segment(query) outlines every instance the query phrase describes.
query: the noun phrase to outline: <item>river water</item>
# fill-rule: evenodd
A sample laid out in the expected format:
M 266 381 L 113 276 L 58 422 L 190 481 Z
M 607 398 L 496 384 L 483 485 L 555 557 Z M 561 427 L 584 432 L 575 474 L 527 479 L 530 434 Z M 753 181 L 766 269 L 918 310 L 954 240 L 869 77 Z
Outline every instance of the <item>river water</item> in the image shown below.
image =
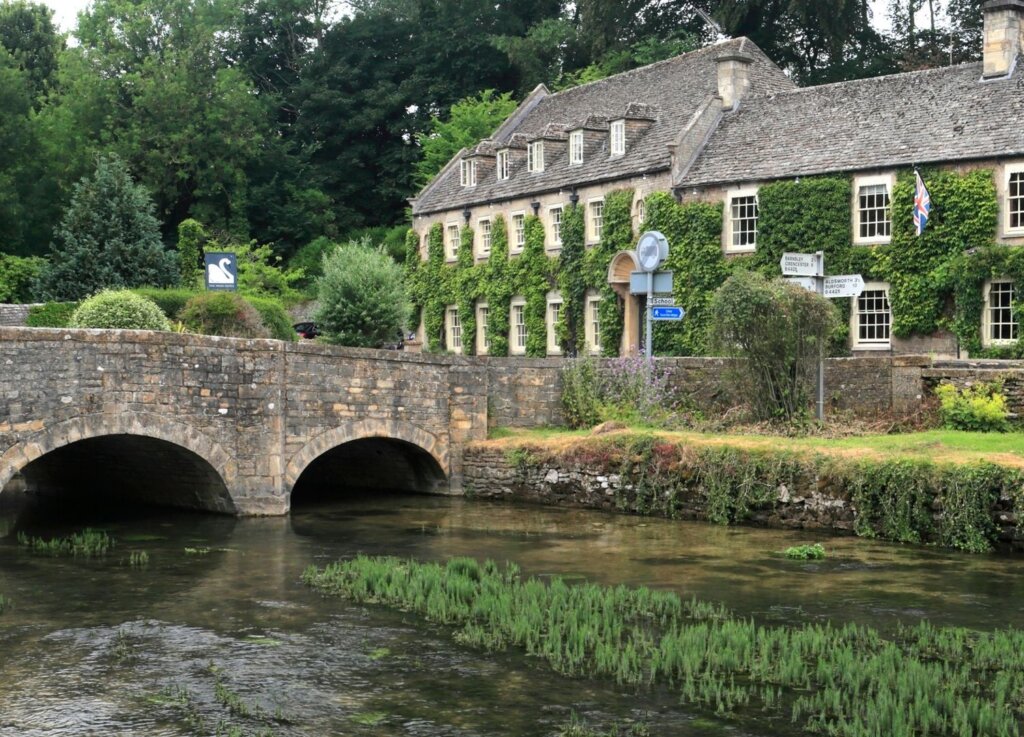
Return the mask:
M 849 538 L 817 538 L 807 533 L 740 528 L 432 497 L 376 495 L 299 508 L 289 518 L 239 519 L 150 509 L 116 516 L 107 510 L 30 509 L 0 515 L 0 593 L 13 604 L 0 615 L 0 737 L 111 735 L 333 735 L 552 736 L 574 711 L 596 727 L 607 728 L 617 720 L 646 722 L 654 735 L 797 735 L 792 726 L 758 718 L 723 720 L 678 704 L 672 692 L 637 692 L 608 683 L 566 679 L 518 653 L 487 655 L 456 644 L 447 629 L 407 615 L 319 596 L 299 582 L 303 568 L 359 553 L 396 555 L 434 561 L 458 555 L 516 561 L 527 575 L 555 575 L 610 584 L 643 584 L 719 602 L 764 622 L 857 621 L 883 629 L 922 618 L 982 629 L 1024 625 L 1024 561 L 1013 557 L 977 556 Z M 18 549 L 15 531 L 44 536 L 64 535 L 88 525 L 103 527 L 119 542 L 101 561 L 43 557 Z M 822 539 L 831 556 L 823 562 L 790 562 L 778 554 L 785 546 Z M 149 564 L 132 567 L 130 553 L 145 551 Z

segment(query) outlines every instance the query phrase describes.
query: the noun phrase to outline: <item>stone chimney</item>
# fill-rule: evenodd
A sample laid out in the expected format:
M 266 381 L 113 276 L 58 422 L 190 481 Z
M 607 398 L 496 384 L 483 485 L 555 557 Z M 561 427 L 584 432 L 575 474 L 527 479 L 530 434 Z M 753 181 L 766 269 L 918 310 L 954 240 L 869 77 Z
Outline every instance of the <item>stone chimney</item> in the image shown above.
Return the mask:
M 1024 49 L 1024 0 L 989 0 L 982 7 L 984 22 L 983 55 L 983 77 L 988 78 L 1006 76 L 1012 71 L 1016 58 Z
M 716 57 L 718 82 L 718 94 L 722 101 L 723 109 L 732 110 L 744 95 L 750 86 L 750 79 L 749 70 L 754 58 L 742 52 L 732 52 Z M 1013 0 L 1023 4 L 1024 0 Z

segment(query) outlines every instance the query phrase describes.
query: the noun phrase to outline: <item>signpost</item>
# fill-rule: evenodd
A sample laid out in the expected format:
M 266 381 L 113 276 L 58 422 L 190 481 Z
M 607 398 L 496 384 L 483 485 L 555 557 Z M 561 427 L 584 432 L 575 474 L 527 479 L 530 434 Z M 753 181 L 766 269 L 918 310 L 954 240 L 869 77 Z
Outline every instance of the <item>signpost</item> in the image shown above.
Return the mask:
M 784 253 L 780 261 L 780 268 L 787 281 L 819 294 L 827 298 L 838 298 L 857 297 L 864 290 L 864 281 L 860 274 L 824 277 L 824 252 L 818 251 L 812 254 L 794 253 Z M 817 417 L 819 421 L 824 419 L 824 349 L 820 347 L 817 374 Z
M 654 320 L 669 321 L 677 321 L 682 319 L 685 314 L 685 310 L 681 307 L 677 306 L 655 306 L 650 309 L 651 318 Z
M 636 261 L 643 271 L 630 273 L 630 294 L 646 294 L 647 304 L 645 319 L 645 357 L 650 360 L 653 354 L 652 320 L 681 320 L 685 311 L 681 307 L 676 307 L 670 297 L 655 297 L 655 293 L 669 295 L 673 292 L 672 271 L 658 272 L 658 268 L 668 257 L 669 245 L 665 236 L 657 231 L 647 231 L 640 236 L 635 251 Z M 655 299 L 668 299 L 667 303 L 655 307 Z

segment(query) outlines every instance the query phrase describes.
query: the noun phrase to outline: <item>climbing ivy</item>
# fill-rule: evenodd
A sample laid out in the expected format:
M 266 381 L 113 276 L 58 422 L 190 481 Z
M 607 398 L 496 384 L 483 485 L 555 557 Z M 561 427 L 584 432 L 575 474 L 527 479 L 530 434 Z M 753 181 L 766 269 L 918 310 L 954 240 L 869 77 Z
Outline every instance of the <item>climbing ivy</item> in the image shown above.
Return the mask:
M 460 321 L 462 337 L 462 352 L 466 355 L 475 355 L 476 351 L 475 342 L 476 334 L 475 305 L 478 294 L 479 271 L 475 265 L 474 248 L 474 232 L 468 225 L 462 228 L 460 235 L 460 247 L 458 252 L 455 273 L 449 276 L 454 303 L 457 307 Z
M 509 313 L 511 298 L 514 295 L 508 245 L 508 231 L 503 217 L 498 215 L 492 223 L 492 236 L 491 253 L 483 271 L 484 283 L 480 290 L 482 298 L 486 299 L 488 306 L 487 332 L 489 343 L 488 354 L 494 356 L 508 356 Z
M 974 355 L 996 358 L 1017 358 L 1024 355 L 1024 345 L 1020 344 L 983 349 L 981 339 L 981 325 L 983 321 L 984 298 L 983 289 L 986 281 L 994 279 L 1012 279 L 1018 290 L 1024 289 L 1024 248 L 999 245 L 991 245 L 978 249 L 972 253 L 964 253 L 954 260 L 950 270 L 956 312 L 949 326 L 957 336 L 963 349 Z M 1014 313 L 1020 323 L 1021 308 L 1019 299 L 1014 302 Z
M 586 352 L 584 324 L 585 299 L 588 282 L 584 268 L 585 252 L 585 228 L 583 208 L 575 205 L 564 211 L 561 227 L 562 246 L 557 266 L 557 284 L 563 299 L 563 304 L 559 328 L 559 341 L 564 352 L 569 356 Z
M 524 297 L 526 301 L 524 313 L 527 333 L 526 340 L 526 355 L 532 357 L 542 357 L 546 356 L 547 338 L 546 318 L 547 302 L 547 294 L 553 286 L 553 276 L 551 263 L 545 252 L 545 232 L 544 225 L 538 217 L 531 215 L 525 220 L 525 240 L 524 249 L 520 256 L 512 262 L 513 289 L 515 295 Z
M 447 303 L 447 290 L 436 287 L 443 284 L 445 272 L 444 234 L 442 224 L 436 223 L 430 230 L 428 236 L 428 257 L 425 264 L 421 264 L 418 273 L 422 298 L 425 341 L 430 352 L 439 351 L 444 344 L 444 313 Z
M 621 298 L 608 283 L 608 268 L 615 255 L 621 251 L 631 249 L 636 245 L 632 222 L 632 205 L 634 194 L 633 189 L 623 189 L 607 193 L 604 199 L 602 237 L 597 245 L 587 251 L 584 263 L 587 286 L 600 294 L 601 300 L 599 307 L 600 338 L 603 356 L 618 356 L 622 337 L 624 304 Z

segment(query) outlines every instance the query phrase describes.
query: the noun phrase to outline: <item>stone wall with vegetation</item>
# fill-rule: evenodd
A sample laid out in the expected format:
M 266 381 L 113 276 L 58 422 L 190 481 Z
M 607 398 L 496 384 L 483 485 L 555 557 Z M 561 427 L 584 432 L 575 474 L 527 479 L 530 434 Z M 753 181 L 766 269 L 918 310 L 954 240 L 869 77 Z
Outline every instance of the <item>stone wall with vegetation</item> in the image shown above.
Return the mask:
M 946 466 L 924 461 L 853 459 L 719 445 L 688 445 L 647 435 L 619 434 L 582 438 L 553 450 L 540 443 L 496 441 L 469 444 L 464 455 L 464 491 L 473 497 L 576 507 L 733 524 L 821 530 L 916 543 L 931 543 L 977 552 L 1003 546 L 1024 549 L 1024 531 L 1018 530 L 1017 512 L 1024 489 L 1024 471 L 985 463 Z

